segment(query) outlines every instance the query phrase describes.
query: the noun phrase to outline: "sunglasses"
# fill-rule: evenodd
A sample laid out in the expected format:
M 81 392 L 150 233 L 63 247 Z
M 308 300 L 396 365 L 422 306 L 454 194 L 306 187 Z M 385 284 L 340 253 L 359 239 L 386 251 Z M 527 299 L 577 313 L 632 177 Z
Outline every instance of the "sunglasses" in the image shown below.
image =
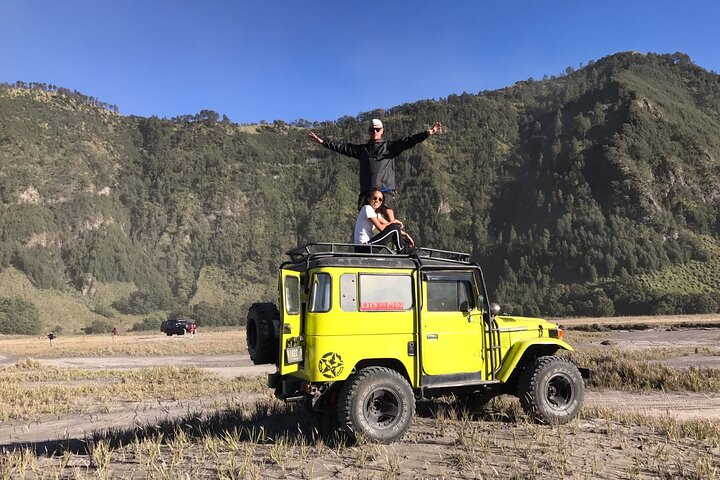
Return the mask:
M 383 201 L 383 197 L 371 197 L 371 200 L 374 201 Z
M 382 129 L 383 128 L 374 127 L 369 129 L 371 130 L 370 131 L 380 132 Z

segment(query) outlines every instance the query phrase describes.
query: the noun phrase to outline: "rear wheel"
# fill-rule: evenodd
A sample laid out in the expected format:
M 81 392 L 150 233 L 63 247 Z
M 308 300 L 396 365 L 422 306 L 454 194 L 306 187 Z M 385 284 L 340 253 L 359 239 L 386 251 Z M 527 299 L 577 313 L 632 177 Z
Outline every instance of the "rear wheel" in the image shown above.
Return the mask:
M 275 329 L 275 323 L 279 323 L 279 313 L 277 307 L 271 303 L 254 303 L 250 308 L 248 312 L 246 328 L 247 336 L 247 346 L 250 357 L 254 364 L 259 364 L 276 363 L 278 354 L 278 338 Z
M 527 366 L 520 379 L 518 387 L 518 394 L 523 410 L 537 422 L 554 425 L 567 423 L 577 416 L 582 406 L 584 399 L 584 385 L 582 377 L 578 369 L 573 363 L 566 359 L 554 356 L 544 356 L 536 359 Z
M 408 430 L 415 412 L 415 400 L 413 392 L 406 379 L 394 370 L 383 367 L 368 367 L 350 376 L 341 389 L 338 404 L 338 422 L 343 429 L 355 437 L 360 436 L 379 443 L 391 443 L 401 438 Z

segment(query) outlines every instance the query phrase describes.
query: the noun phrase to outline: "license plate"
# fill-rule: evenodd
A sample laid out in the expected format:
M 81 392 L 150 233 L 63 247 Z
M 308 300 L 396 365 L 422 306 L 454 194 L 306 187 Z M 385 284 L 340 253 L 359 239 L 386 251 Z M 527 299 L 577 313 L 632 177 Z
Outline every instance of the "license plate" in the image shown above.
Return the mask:
M 285 351 L 286 355 L 286 363 L 291 364 L 298 363 L 302 361 L 302 356 L 303 354 L 301 345 L 294 347 L 286 347 Z

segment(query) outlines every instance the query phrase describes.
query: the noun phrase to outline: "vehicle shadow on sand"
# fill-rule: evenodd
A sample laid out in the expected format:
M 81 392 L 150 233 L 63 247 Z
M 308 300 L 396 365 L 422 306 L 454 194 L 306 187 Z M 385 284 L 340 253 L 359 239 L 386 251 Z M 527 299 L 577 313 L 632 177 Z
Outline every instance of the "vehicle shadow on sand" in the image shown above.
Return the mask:
M 270 400 L 263 400 L 252 404 L 234 407 L 207 414 L 195 412 L 183 416 L 126 428 L 114 428 L 95 432 L 82 438 L 69 438 L 37 442 L 11 443 L 0 445 L 0 451 L 25 450 L 44 456 L 61 455 L 65 452 L 81 455 L 89 455 L 96 446 L 103 443 L 110 449 L 116 449 L 148 439 L 166 444 L 172 443 L 180 434 L 193 440 L 208 437 L 260 444 L 272 444 L 281 438 L 292 443 L 315 445 L 320 444 L 331 447 L 356 445 L 358 440 L 337 428 L 337 422 L 333 415 L 312 415 L 300 403 L 288 404 Z M 425 400 L 417 402 L 416 413 L 417 417 L 442 420 L 466 419 L 472 421 L 512 422 L 518 419 L 514 412 L 469 408 L 467 403 L 452 398 L 448 400 Z
M 61 455 L 65 452 L 81 455 L 90 454 L 95 446 L 103 443 L 113 450 L 127 445 L 149 439 L 163 443 L 170 443 L 180 435 L 193 439 L 199 439 L 210 436 L 220 439 L 232 439 L 238 442 L 249 442 L 261 444 L 272 443 L 279 438 L 311 444 L 322 442 L 326 445 L 352 444 L 353 440 L 346 435 L 339 432 L 322 429 L 300 404 L 285 404 L 275 401 L 260 401 L 249 405 L 245 405 L 224 409 L 208 414 L 201 412 L 192 412 L 180 417 L 163 419 L 153 423 L 133 426 L 126 428 L 114 428 L 95 432 L 83 438 L 69 438 L 36 442 L 8 443 L 0 445 L 0 451 L 27 450 L 38 455 Z

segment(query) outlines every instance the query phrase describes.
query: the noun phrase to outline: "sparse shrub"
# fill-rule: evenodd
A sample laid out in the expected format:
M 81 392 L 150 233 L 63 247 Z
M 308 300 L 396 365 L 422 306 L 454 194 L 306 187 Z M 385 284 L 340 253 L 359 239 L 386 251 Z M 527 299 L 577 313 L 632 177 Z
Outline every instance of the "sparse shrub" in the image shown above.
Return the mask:
M 523 315 L 532 317 L 536 317 L 540 316 L 540 310 L 537 305 L 531 304 L 523 304 L 521 308 L 522 312 Z
M 564 292 L 561 291 L 557 298 L 550 298 L 546 300 L 546 305 L 555 309 L 551 314 L 561 316 L 582 316 L 605 317 L 615 315 L 615 307 L 612 300 L 607 296 L 604 290 L 597 288 L 590 290 L 581 285 L 574 285 Z
M 679 307 L 678 304 L 681 303 L 681 298 L 677 295 L 670 294 L 666 294 L 661 297 L 655 302 L 651 309 L 651 313 L 657 315 L 671 315 L 679 313 L 678 310 L 682 311 L 682 307 Z
M 221 305 L 212 305 L 206 302 L 201 302 L 194 305 L 192 309 L 192 317 L 195 318 L 198 326 L 229 326 L 244 325 L 246 316 L 245 311 L 239 304 L 225 302 Z
M 145 317 L 142 321 L 136 323 L 132 326 L 131 331 L 148 331 L 159 330 L 160 325 L 165 318 L 164 315 L 156 314 Z
M 39 248 L 30 248 L 18 251 L 12 262 L 19 270 L 23 271 L 36 286 L 43 289 L 63 289 L 66 283 L 64 272 L 64 265 L 58 252 L 53 249 Z
M 94 307 L 93 311 L 97 314 L 109 319 L 115 318 L 115 312 L 110 306 L 102 304 L 99 304 Z
M 714 313 L 718 311 L 718 304 L 715 299 L 711 295 L 703 293 L 689 295 L 685 298 L 684 305 L 684 313 L 695 314 L 699 314 Z
M 97 334 L 108 333 L 112 332 L 114 327 L 113 323 L 107 320 L 103 319 L 99 319 L 94 321 L 88 326 L 83 329 L 86 334 Z
M 25 358 L 15 363 L 15 368 L 20 370 L 29 369 L 39 369 L 43 365 L 39 361 L 32 358 Z
M 149 313 L 156 310 L 165 310 L 173 307 L 172 299 L 168 296 L 150 291 L 137 290 L 128 297 L 117 301 L 112 304 L 112 307 L 124 314 L 133 314 L 140 315 Z
M 0 298 L 0 333 L 9 334 L 24 334 L 35 335 L 41 333 L 42 329 L 42 324 L 39 317 L 39 313 L 37 308 L 33 303 L 21 298 Z

